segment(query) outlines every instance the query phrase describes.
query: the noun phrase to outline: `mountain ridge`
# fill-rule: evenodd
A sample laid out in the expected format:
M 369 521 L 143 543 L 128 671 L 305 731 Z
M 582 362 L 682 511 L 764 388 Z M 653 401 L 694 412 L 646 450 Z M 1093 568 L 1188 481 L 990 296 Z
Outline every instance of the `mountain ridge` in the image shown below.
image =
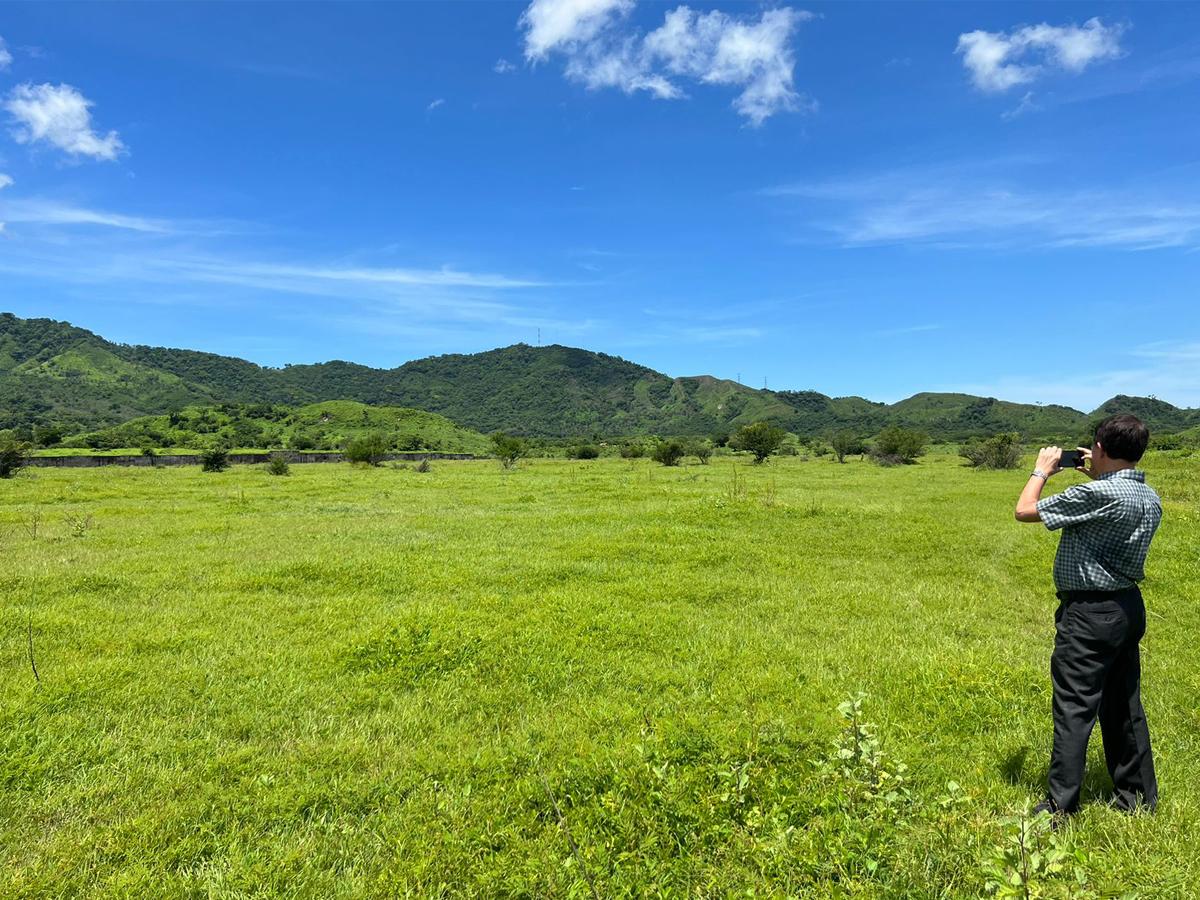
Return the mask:
M 483 432 L 502 430 L 546 438 L 646 434 L 708 434 L 767 419 L 801 435 L 816 435 L 843 428 L 870 434 L 890 424 L 921 428 L 937 438 L 958 439 L 1001 431 L 1018 431 L 1028 437 L 1078 439 L 1093 418 L 1120 410 L 1140 414 L 1156 432 L 1172 432 L 1200 425 L 1200 410 L 1180 408 L 1152 397 L 1115 396 L 1090 413 L 1059 405 L 1038 406 L 958 393 L 921 392 L 890 405 L 856 396 L 834 397 L 815 391 L 757 389 L 711 375 L 672 377 L 614 355 L 560 345 L 536 347 L 521 343 L 472 354 L 451 353 L 412 360 L 387 370 L 343 360 L 272 367 L 204 351 L 113 343 L 86 329 L 47 318 L 25 319 L 0 312 L 0 430 L 53 424 L 75 432 L 114 425 L 140 416 L 165 414 L 187 406 L 235 402 L 301 405 L 336 400 L 419 409 L 444 415 L 461 426 Z

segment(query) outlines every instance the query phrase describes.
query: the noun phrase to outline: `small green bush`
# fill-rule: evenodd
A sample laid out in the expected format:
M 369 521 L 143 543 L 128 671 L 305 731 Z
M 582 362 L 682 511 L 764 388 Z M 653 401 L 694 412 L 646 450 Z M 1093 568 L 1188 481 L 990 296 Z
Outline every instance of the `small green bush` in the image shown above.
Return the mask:
M 924 432 L 907 429 L 897 426 L 890 426 L 881 431 L 876 439 L 873 454 L 877 462 L 883 465 L 908 464 L 915 462 L 916 458 L 924 454 L 928 443 L 928 437 Z
M 525 442 L 519 438 L 502 432 L 496 432 L 491 437 L 496 455 L 504 468 L 509 469 L 514 467 L 519 459 L 527 453 L 527 448 Z
M 643 443 L 639 441 L 634 441 L 623 444 L 620 449 L 620 454 L 622 458 L 632 459 L 643 458 L 645 455 L 645 447 Z
M 591 444 L 584 444 L 573 448 L 571 452 L 572 458 L 582 460 L 588 460 L 597 459 L 600 455 L 599 448 Z
M 420 460 L 418 464 L 414 466 L 414 471 L 420 473 L 427 473 L 431 471 L 431 464 L 429 458 L 426 457 Z
M 205 451 L 200 454 L 200 459 L 202 471 L 207 472 L 220 472 L 229 468 L 228 451 L 221 447 L 215 447 Z
M 999 469 L 1015 469 L 1020 465 L 1023 453 L 1018 433 L 1001 433 L 985 439 L 974 438 L 965 443 L 960 450 L 960 454 L 967 462 L 969 466 L 980 468 Z
M 376 432 L 361 436 L 350 441 L 345 448 L 345 458 L 352 463 L 360 463 L 379 466 L 390 449 L 389 442 L 384 434 Z
M 7 440 L 0 444 L 0 478 L 10 478 L 26 464 L 32 447 L 26 442 Z
M 665 466 L 676 466 L 687 453 L 686 449 L 680 441 L 672 439 L 659 441 L 653 451 L 653 459 Z
M 266 471 L 273 476 L 286 476 L 290 475 L 290 464 L 286 457 L 278 454 L 275 454 L 270 456 L 266 465 Z

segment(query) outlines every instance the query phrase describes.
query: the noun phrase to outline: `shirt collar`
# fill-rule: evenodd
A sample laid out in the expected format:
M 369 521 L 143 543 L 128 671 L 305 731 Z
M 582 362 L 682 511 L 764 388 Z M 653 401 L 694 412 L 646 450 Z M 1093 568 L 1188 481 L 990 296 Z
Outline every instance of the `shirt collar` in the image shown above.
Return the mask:
M 1099 476 L 1099 480 L 1106 480 L 1114 478 L 1126 478 L 1141 482 L 1145 482 L 1145 474 L 1142 470 L 1130 468 L 1131 469 L 1122 469 L 1105 473 Z

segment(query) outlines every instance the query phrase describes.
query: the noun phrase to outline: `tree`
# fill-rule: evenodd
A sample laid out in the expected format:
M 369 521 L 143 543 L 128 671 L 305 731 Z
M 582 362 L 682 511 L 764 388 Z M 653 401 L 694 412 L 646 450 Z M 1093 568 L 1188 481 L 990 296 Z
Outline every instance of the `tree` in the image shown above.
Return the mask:
M 659 441 L 655 447 L 652 455 L 654 460 L 668 467 L 676 466 L 686 453 L 686 449 L 680 441 L 672 439 Z
M 754 454 L 756 464 L 761 464 L 777 451 L 782 443 L 786 434 L 784 430 L 767 422 L 757 422 L 739 429 L 729 443 L 737 449 L 748 451 Z
M 687 448 L 688 454 L 694 456 L 701 465 L 708 465 L 714 449 L 712 445 L 709 441 L 703 439 L 699 439 L 690 443 Z
M 879 433 L 875 443 L 874 454 L 878 462 L 886 464 L 911 464 L 920 456 L 924 454 L 929 438 L 924 432 L 906 429 L 898 426 L 890 426 Z
M 839 463 L 844 463 L 846 455 L 859 454 L 865 452 L 865 444 L 861 437 L 849 429 L 842 429 L 835 433 L 830 440 L 831 445 Z
M 0 477 L 5 479 L 13 477 L 19 469 L 26 465 L 31 448 L 29 444 L 21 441 L 6 440 L 0 443 Z
M 600 454 L 599 448 L 592 444 L 582 444 L 572 449 L 571 454 L 573 458 L 581 460 L 589 460 L 598 458 Z
M 501 432 L 496 432 L 491 437 L 496 455 L 505 469 L 512 469 L 521 457 L 525 455 L 527 449 L 524 441 L 520 438 Z
M 385 435 L 379 432 L 372 432 L 355 438 L 348 443 L 345 450 L 345 458 L 352 463 L 364 463 L 378 467 L 390 449 L 390 445 Z

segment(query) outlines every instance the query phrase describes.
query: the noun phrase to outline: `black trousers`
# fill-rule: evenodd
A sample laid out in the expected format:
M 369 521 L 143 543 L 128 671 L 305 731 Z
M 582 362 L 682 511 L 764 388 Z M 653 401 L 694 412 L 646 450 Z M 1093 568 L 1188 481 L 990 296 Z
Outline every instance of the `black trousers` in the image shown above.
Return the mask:
M 1140 696 L 1140 668 L 1139 643 L 1145 632 L 1146 614 L 1139 588 L 1111 592 L 1062 592 L 1056 618 L 1056 638 L 1052 661 L 1054 739 L 1049 772 L 1049 794 L 1059 808 L 1070 813 L 1078 809 L 1089 738 L 1096 720 L 1100 721 L 1106 764 L 1115 786 L 1115 805 L 1130 812 L 1140 805 L 1153 809 L 1157 801 L 1157 788 L 1147 723 Z

